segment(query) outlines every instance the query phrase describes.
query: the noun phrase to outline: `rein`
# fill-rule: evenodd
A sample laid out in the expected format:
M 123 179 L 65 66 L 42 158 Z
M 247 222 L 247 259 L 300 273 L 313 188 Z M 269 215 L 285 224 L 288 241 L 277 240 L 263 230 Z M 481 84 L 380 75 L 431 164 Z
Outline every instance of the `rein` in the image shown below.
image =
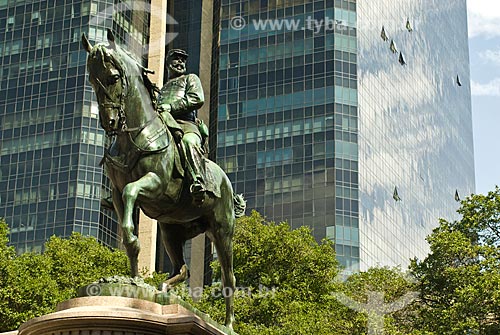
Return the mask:
M 123 75 L 120 70 L 120 78 L 122 85 L 122 93 L 120 96 L 120 103 L 115 102 L 108 90 L 102 82 L 96 77 L 94 78 L 106 96 L 111 102 L 105 103 L 99 103 L 99 106 L 105 108 L 109 107 L 114 109 L 118 109 L 118 115 L 119 119 L 118 122 L 120 123 L 122 131 L 126 131 L 127 127 L 126 122 L 126 118 L 124 108 L 124 102 L 125 92 L 128 91 L 128 82 L 127 78 Z M 117 131 L 108 131 L 105 133 L 109 136 L 115 135 Z
M 163 147 L 151 149 L 143 148 L 137 144 L 135 140 L 143 130 L 153 123 L 157 118 L 161 119 L 158 113 L 153 117 L 137 127 L 128 127 L 127 123 L 127 119 L 125 111 L 125 98 L 129 92 L 128 90 L 130 86 L 129 82 L 129 78 L 125 75 L 124 68 L 115 58 L 110 61 L 118 71 L 122 86 L 122 92 L 117 103 L 105 85 L 96 76 L 94 79 L 110 102 L 100 103 L 98 107 L 105 108 L 112 108 L 118 110 L 118 119 L 119 125 L 118 130 L 106 131 L 107 137 L 112 137 L 120 134 L 127 134 L 127 140 L 132 146 L 126 154 L 125 160 L 110 154 L 109 150 L 105 150 L 103 159 L 101 161 L 101 165 L 106 161 L 110 163 L 117 168 L 123 171 L 130 171 L 141 157 L 146 154 L 153 154 L 163 152 L 168 146 L 168 141 Z M 131 133 L 137 132 L 134 137 Z M 144 70 L 138 63 L 137 65 Z
M 139 133 L 154 121 L 159 116 L 158 114 L 153 118 L 149 120 L 145 123 L 137 127 L 129 128 L 127 125 L 127 119 L 125 114 L 124 105 L 124 99 L 128 92 L 129 85 L 127 76 L 124 75 L 122 68 L 122 66 L 118 66 L 114 64 L 120 75 L 119 79 L 121 80 L 122 86 L 122 94 L 120 95 L 120 99 L 119 103 L 115 102 L 105 85 L 96 77 L 94 78 L 106 96 L 111 102 L 104 103 L 98 105 L 104 108 L 110 107 L 108 108 L 118 109 L 119 122 L 121 126 L 119 130 L 107 132 L 107 135 L 110 136 L 116 135 L 119 131 L 129 133 L 130 138 L 131 142 L 135 145 L 135 144 L 131 137 L 130 133 L 137 131 Z M 113 64 L 116 61 L 112 61 Z M 142 69 L 142 67 L 138 64 Z

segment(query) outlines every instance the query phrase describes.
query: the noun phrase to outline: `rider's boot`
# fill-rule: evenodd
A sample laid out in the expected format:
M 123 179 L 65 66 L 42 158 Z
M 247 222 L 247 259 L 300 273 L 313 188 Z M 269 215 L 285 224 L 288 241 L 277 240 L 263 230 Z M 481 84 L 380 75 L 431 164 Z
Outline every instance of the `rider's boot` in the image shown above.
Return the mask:
M 205 199 L 205 195 L 207 191 L 204 180 L 204 162 L 203 157 L 201 153 L 197 147 L 190 147 L 186 146 L 187 162 L 188 168 L 192 182 L 190 189 L 190 193 L 193 199 L 195 205 L 199 206 L 203 203 Z

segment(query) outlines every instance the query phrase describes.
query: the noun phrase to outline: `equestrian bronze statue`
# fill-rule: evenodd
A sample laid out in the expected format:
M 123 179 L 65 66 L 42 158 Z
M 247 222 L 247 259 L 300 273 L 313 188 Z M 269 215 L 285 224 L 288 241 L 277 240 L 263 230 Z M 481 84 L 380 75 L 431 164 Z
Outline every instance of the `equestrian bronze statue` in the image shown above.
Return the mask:
M 235 218 L 244 214 L 246 204 L 242 196 L 234 194 L 231 183 L 222 169 L 212 161 L 197 155 L 198 164 L 203 167 L 203 177 L 199 171 L 192 172 L 189 160 L 190 148 L 186 149 L 181 138 L 185 130 L 173 119 L 178 116 L 173 110 L 155 109 L 156 94 L 147 76 L 147 71 L 116 43 L 113 34 L 108 30 L 108 45 L 101 43 L 92 46 L 84 34 L 81 42 L 88 53 L 87 64 L 89 79 L 97 97 L 100 123 L 110 140 L 110 145 L 106 148 L 103 160 L 108 175 L 113 185 L 112 199 L 123 233 L 123 242 L 130 260 L 132 277 L 138 275 L 138 254 L 140 249 L 138 237 L 134 235 L 134 211 L 138 206 L 148 216 L 158 221 L 164 246 L 172 264 L 172 271 L 163 289 L 188 279 L 189 273 L 183 257 L 183 246 L 187 240 L 205 232 L 215 246 L 221 266 L 226 306 L 226 326 L 231 327 L 234 320 L 234 304 L 235 278 L 233 272 L 232 238 L 234 231 Z M 166 102 L 176 105 L 172 101 L 160 96 Z M 193 150 L 200 150 L 196 141 Z

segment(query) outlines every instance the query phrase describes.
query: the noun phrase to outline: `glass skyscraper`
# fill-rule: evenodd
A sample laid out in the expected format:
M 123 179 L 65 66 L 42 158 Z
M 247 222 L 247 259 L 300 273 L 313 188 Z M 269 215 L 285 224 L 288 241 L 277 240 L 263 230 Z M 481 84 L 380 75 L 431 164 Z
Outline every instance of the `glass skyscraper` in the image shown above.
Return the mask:
M 234 184 L 236 192 L 245 194 L 249 208 L 255 208 L 272 221 L 286 220 L 294 227 L 309 225 L 317 239 L 328 238 L 334 241 L 338 258 L 344 266 L 355 271 L 376 265 L 406 265 L 410 257 L 426 255 L 425 237 L 438 222 L 439 217 L 451 218 L 458 206 L 454 194 L 465 196 L 474 190 L 472 135 L 465 0 L 450 2 L 424 0 L 416 1 L 294 0 L 215 1 L 216 15 L 215 26 L 220 28 L 214 38 L 218 96 L 211 104 L 212 150 Z
M 74 231 L 94 236 L 104 243 L 113 246 L 117 246 L 117 221 L 112 213 L 101 208 L 100 197 L 109 195 L 109 187 L 100 165 L 105 141 L 105 134 L 98 124 L 98 114 L 95 96 L 86 77 L 86 55 L 81 46 L 81 34 L 86 33 L 92 44 L 106 40 L 106 28 L 113 28 L 119 41 L 127 43 L 128 49 L 140 59 L 146 54 L 143 49 L 147 44 L 148 21 L 147 10 L 137 8 L 134 12 L 125 5 L 111 0 L 87 1 L 64 0 L 50 1 L 26 1 L 0 0 L 0 216 L 5 218 L 10 228 L 10 242 L 21 252 L 33 250 L 39 251 L 50 235 L 67 236 Z
M 309 225 L 316 239 L 333 239 L 340 262 L 354 271 L 374 265 L 405 265 L 410 257 L 426 255 L 425 237 L 442 217 L 452 218 L 458 205 L 456 199 L 474 191 L 472 136 L 465 0 L 446 2 L 435 0 L 319 0 L 217 0 L 169 1 L 169 12 L 177 21 L 166 30 L 180 33 L 169 47 L 185 47 L 190 54 L 188 69 L 206 79 L 211 55 L 211 81 L 204 79 L 204 89 L 210 92 L 210 156 L 225 169 L 237 192 L 245 194 L 248 208 L 255 208 L 270 220 L 286 220 L 294 227 Z M 99 200 L 110 192 L 99 164 L 103 152 L 105 137 L 99 125 L 95 96 L 86 78 L 85 53 L 80 46 L 80 34 L 85 31 L 93 44 L 105 40 L 106 28 L 112 27 L 119 41 L 146 65 L 149 23 L 147 1 L 89 1 L 16 1 L 0 0 L 0 217 L 5 217 L 11 229 L 11 241 L 20 251 L 37 250 L 50 235 L 68 236 L 73 230 L 95 236 L 108 245 L 117 245 L 117 224 L 113 214 L 102 209 Z M 207 12 L 213 8 L 213 21 L 207 30 Z M 213 31 L 212 48 L 204 45 Z

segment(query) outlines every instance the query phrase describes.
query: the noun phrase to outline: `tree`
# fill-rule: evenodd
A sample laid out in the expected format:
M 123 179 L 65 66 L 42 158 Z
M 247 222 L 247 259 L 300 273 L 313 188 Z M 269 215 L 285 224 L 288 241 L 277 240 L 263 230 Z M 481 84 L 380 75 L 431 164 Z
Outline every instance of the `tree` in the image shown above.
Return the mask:
M 430 244 L 431 252 L 423 261 L 413 260 L 411 266 L 412 271 L 420 282 L 419 287 L 422 303 L 419 309 L 419 317 L 416 321 L 419 328 L 438 334 L 500 334 L 500 189 L 497 187 L 486 195 L 473 195 L 462 201 L 460 209 L 461 219 L 451 222 L 441 220 L 440 224 L 427 239 Z
M 6 274 L 2 279 L 0 291 L 0 299 L 3 303 L 0 312 L 0 331 L 5 331 L 17 329 L 22 323 L 34 317 L 52 312 L 59 301 L 58 290 L 57 282 L 51 277 L 51 263 L 50 259 L 39 254 L 33 253 L 26 253 L 12 259 L 6 266 Z
M 318 245 L 307 226 L 292 231 L 287 223 L 266 222 L 261 215 L 254 211 L 250 216 L 239 219 L 236 224 L 234 240 L 234 264 L 238 287 L 244 288 L 237 292 L 235 301 L 237 322 L 234 329 L 242 335 L 247 334 L 350 334 L 349 321 L 346 317 L 350 312 L 347 307 L 340 304 L 331 293 L 338 289 L 338 283 L 335 279 L 340 271 L 332 243 L 326 240 Z M 202 301 L 196 306 L 211 315 L 216 320 L 223 321 L 224 302 L 217 285 L 206 289 Z M 220 276 L 220 269 L 217 262 L 213 269 L 216 276 Z
M 78 288 L 86 285 L 101 278 L 116 275 L 125 275 L 129 276 L 128 258 L 124 252 L 117 250 L 113 250 L 100 244 L 94 237 L 85 237 L 77 233 L 73 233 L 68 239 L 64 239 L 52 236 L 45 245 L 45 251 L 43 255 L 51 260 L 51 276 L 58 283 L 59 293 L 63 300 L 69 299 L 76 296 Z
M 421 334 L 413 326 L 413 321 L 416 316 L 414 311 L 418 296 L 417 284 L 414 278 L 399 268 L 380 267 L 372 268 L 365 272 L 356 273 L 348 277 L 343 285 L 341 293 L 337 293 L 339 300 L 359 312 L 352 316 L 352 334 L 380 333 L 383 329 L 385 335 Z
M 99 244 L 93 237 L 85 237 L 75 233 L 68 240 L 52 236 L 46 244 L 44 254 L 26 253 L 16 256 L 14 248 L 7 246 L 8 238 L 8 228 L 4 221 L 0 221 L 0 332 L 17 329 L 24 322 L 34 317 L 49 313 L 54 311 L 57 303 L 76 296 L 78 288 L 103 277 L 119 274 L 128 275 L 129 271 L 126 256 L 122 251 L 114 251 Z

